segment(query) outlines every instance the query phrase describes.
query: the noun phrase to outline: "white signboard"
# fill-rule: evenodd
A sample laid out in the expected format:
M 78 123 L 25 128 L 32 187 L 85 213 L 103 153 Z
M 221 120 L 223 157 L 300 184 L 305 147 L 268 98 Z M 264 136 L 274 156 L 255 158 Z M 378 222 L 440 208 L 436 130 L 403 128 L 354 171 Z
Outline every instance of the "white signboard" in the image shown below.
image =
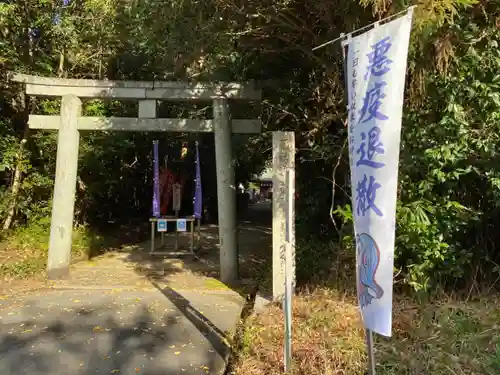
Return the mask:
M 172 200 L 173 198 L 173 210 L 176 211 L 180 211 L 181 205 L 181 185 L 179 184 L 174 184 L 173 187 Z
M 365 327 L 384 336 L 392 336 L 392 318 L 393 259 L 394 251 L 396 196 L 397 192 L 399 151 L 406 66 L 412 15 L 412 10 L 407 15 L 383 25 L 377 25 L 371 30 L 355 37 L 348 36 L 343 44 L 348 46 L 346 63 L 347 80 L 349 100 L 349 148 L 352 190 L 352 204 L 356 240 L 357 280 L 358 299 Z
M 186 232 L 187 230 L 187 223 L 186 219 L 178 219 L 176 222 L 176 230 L 179 232 Z
M 167 230 L 167 220 L 163 219 L 158 219 L 157 224 L 157 231 L 160 232 L 166 232 Z

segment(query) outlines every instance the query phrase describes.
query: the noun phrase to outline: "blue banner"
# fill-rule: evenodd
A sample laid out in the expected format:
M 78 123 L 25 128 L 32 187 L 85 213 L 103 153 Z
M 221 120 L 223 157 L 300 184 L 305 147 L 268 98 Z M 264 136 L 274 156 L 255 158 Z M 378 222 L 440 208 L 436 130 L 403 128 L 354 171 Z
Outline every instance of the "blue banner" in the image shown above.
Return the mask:
M 153 217 L 160 217 L 160 202 L 159 179 L 159 161 L 158 142 L 156 139 L 153 143 L 153 170 L 154 174 L 153 185 Z
M 195 174 L 196 172 L 195 181 L 195 189 L 193 202 L 194 204 L 194 211 L 193 216 L 197 219 L 201 219 L 202 215 L 202 185 L 201 178 L 200 163 L 199 156 L 198 141 L 195 144 L 196 151 L 195 162 Z

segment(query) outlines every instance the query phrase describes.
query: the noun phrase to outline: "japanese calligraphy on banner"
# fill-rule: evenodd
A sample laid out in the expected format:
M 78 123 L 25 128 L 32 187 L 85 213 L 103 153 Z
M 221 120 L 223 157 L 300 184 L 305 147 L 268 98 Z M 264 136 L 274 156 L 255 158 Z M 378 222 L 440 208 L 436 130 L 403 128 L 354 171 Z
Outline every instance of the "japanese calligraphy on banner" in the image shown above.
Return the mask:
M 383 25 L 377 25 L 369 31 L 355 37 L 348 35 L 342 46 L 347 48 L 346 70 L 349 113 L 348 126 L 353 208 L 356 244 L 357 282 L 358 300 L 365 328 L 385 336 L 391 336 L 392 318 L 393 257 L 394 253 L 396 200 L 401 124 L 406 66 L 412 15 L 412 9 L 406 15 Z

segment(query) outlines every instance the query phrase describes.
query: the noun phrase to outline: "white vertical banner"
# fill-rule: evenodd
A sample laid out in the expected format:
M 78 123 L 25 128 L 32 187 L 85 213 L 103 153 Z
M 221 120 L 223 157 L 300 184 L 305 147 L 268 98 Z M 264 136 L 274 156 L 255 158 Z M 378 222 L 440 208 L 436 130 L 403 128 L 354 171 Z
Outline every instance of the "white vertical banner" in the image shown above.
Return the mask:
M 395 228 L 395 217 L 397 194 L 399 153 L 406 66 L 413 8 L 406 15 L 382 25 L 375 24 L 374 28 L 360 35 L 353 37 L 349 34 L 342 44 L 347 48 L 346 70 L 349 113 L 348 124 L 352 195 L 352 205 L 356 243 L 357 290 L 359 304 L 366 329 L 389 337 L 392 333 L 392 301 Z

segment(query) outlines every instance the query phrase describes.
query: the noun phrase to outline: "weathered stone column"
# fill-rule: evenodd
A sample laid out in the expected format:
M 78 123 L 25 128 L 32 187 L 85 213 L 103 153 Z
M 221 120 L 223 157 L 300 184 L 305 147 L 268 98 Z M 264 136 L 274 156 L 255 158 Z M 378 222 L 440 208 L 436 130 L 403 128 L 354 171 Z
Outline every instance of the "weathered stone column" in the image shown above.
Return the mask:
M 215 144 L 216 166 L 217 180 L 218 214 L 220 250 L 220 273 L 221 281 L 226 282 L 234 282 L 238 277 L 237 223 L 236 222 L 236 200 L 235 177 L 231 146 L 232 130 L 229 103 L 227 99 L 214 99 L 213 106 L 213 113 Z
M 54 189 L 49 248 L 47 270 L 48 277 L 52 279 L 66 277 L 69 273 L 69 268 L 71 256 L 73 221 L 78 163 L 79 141 L 79 133 L 77 129 L 77 119 L 81 114 L 82 104 L 79 98 L 73 95 L 62 96 L 60 120 L 58 135 L 56 170 Z
M 291 245 L 291 264 L 292 282 L 294 288 L 295 286 L 295 226 L 294 222 L 295 214 L 295 206 L 294 198 L 289 206 L 289 199 L 295 195 L 295 182 L 294 173 L 290 174 L 292 191 L 290 195 L 286 191 L 287 171 L 291 168 L 294 172 L 295 166 L 295 141 L 294 132 L 274 132 L 272 141 L 273 153 L 273 183 L 272 190 L 273 212 L 272 232 L 273 252 L 272 256 L 273 270 L 273 300 L 282 300 L 285 290 L 285 265 L 286 243 L 286 231 L 287 215 L 292 218 L 291 232 L 289 233 Z

